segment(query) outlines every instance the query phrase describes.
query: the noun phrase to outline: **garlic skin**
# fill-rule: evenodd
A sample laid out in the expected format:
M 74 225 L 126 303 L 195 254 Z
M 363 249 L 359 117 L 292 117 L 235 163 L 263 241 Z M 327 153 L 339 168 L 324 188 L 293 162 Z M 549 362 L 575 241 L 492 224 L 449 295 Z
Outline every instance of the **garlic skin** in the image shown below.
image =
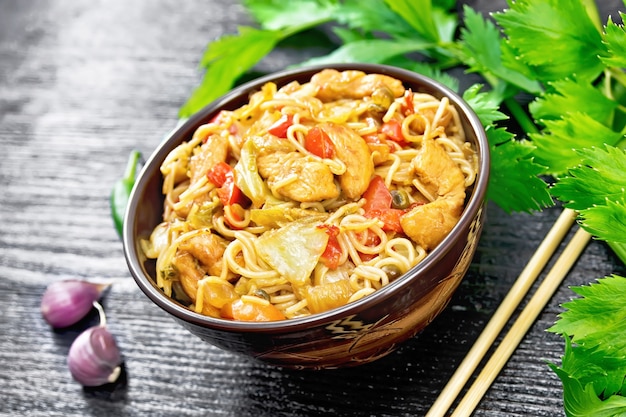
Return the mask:
M 102 293 L 109 285 L 93 283 L 79 280 L 67 280 L 50 283 L 43 295 L 41 302 L 41 312 L 44 319 L 48 324 L 54 328 L 62 328 L 70 326 L 76 323 L 86 316 L 88 312 L 92 309 L 93 303 L 101 297 Z
M 76 381 L 85 386 L 93 387 L 115 382 L 118 378 L 121 372 L 122 357 L 114 337 L 104 325 L 97 325 L 86 330 L 76 338 L 70 348 L 68 356 L 68 365 L 71 375 Z

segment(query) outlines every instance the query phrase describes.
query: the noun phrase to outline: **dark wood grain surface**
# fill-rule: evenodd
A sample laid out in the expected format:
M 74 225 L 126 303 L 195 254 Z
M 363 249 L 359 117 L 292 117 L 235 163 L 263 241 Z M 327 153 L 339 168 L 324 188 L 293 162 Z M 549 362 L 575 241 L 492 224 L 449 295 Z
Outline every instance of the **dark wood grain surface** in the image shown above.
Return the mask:
M 251 22 L 240 3 L 229 0 L 184 1 L 168 0 L 75 0 L 71 1 L 1 0 L 0 5 L 0 357 L 0 415 L 48 416 L 417 416 L 425 414 L 559 214 L 558 207 L 535 214 L 507 214 L 490 205 L 484 233 L 470 271 L 446 311 L 423 332 L 386 358 L 354 369 L 313 372 L 287 371 L 254 362 L 204 344 L 176 324 L 142 294 L 127 271 L 121 245 L 109 215 L 109 192 L 115 180 L 122 174 L 130 150 L 139 149 L 146 157 L 177 122 L 177 111 L 201 78 L 196 66 L 208 41 Z M 547 362 L 559 362 L 564 342 L 547 330 L 572 294 L 567 286 L 584 284 L 610 273 L 624 273 L 624 267 L 604 243 L 592 241 L 479 405 L 475 416 L 563 416 L 560 380 L 548 369 Z M 71 329 L 53 332 L 42 319 L 38 305 L 48 283 L 67 278 L 106 280 L 114 283 L 104 302 L 111 332 L 116 336 L 126 363 L 122 382 L 107 389 L 84 389 L 71 379 L 65 362 L 69 346 L 78 333 L 96 321 L 95 313 Z M 307 57 L 308 53 L 288 49 L 273 53 L 261 66 L 262 71 L 276 70 Z M 466 1 L 483 12 L 502 8 L 505 1 Z M 601 2 L 604 11 L 624 10 L 621 1 Z

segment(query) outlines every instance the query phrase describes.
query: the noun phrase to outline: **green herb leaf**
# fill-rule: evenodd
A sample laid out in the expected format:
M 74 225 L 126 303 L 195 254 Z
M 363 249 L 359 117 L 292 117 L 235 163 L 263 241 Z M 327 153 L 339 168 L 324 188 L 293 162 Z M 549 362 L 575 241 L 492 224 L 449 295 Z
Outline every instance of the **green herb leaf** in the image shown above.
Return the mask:
M 605 65 L 612 67 L 622 68 L 626 67 L 626 33 L 624 26 L 615 24 L 610 17 L 605 28 L 605 33 L 604 40 L 606 44 L 607 52 L 605 56 L 601 56 L 600 58 Z M 619 12 L 622 21 L 626 21 L 626 14 Z
M 342 4 L 341 8 L 335 16 L 337 22 L 357 31 L 363 34 L 384 33 L 388 35 L 392 38 L 414 38 L 419 35 L 401 16 L 392 11 L 385 0 L 370 0 L 366 1 L 358 0 L 345 0 Z
M 470 105 L 481 121 L 484 126 L 494 125 L 493 124 L 498 121 L 505 120 L 509 118 L 506 114 L 500 112 L 499 108 L 503 98 L 494 90 L 487 92 L 481 92 L 483 85 L 479 84 L 474 84 L 467 89 L 463 94 L 462 98 Z
M 590 348 L 602 343 L 606 343 L 605 350 L 615 353 L 622 350 L 625 360 L 626 357 L 626 335 L 626 297 L 616 297 L 616 294 L 626 294 L 626 278 L 617 276 L 599 278 L 594 284 L 570 287 L 572 291 L 580 297 L 563 304 L 564 312 L 560 313 L 558 321 L 548 330 L 555 333 L 570 335 L 575 343 Z
M 428 17 L 433 16 L 433 6 L 431 0 L 386 0 L 386 2 L 391 9 L 406 20 L 422 37 L 431 42 L 438 42 L 441 38 L 435 20 Z
M 565 393 L 565 407 L 568 415 L 604 415 L 608 416 L 621 415 L 626 412 L 626 399 L 621 395 L 624 388 L 624 375 L 626 375 L 626 298 L 615 295 L 626 294 L 626 278 L 614 275 L 585 286 L 572 287 L 572 291 L 581 297 L 564 304 L 565 311 L 559 315 L 558 321 L 548 331 L 564 335 L 566 343 L 565 354 L 560 368 L 552 364 L 551 367 L 563 381 Z
M 136 179 L 136 174 L 141 161 L 142 155 L 139 151 L 134 150 L 130 152 L 124 174 L 114 185 L 110 194 L 109 199 L 111 214 L 118 235 L 122 238 L 123 232 L 123 224 L 130 195 L 134 186 Z
M 583 228 L 599 239 L 609 241 L 613 243 L 619 243 L 626 244 L 626 224 L 624 220 L 626 219 L 626 202 L 622 201 L 616 202 L 607 200 L 604 205 L 587 208 L 579 212 Z
M 263 29 L 270 30 L 279 30 L 296 27 L 316 25 L 320 21 L 331 20 L 340 7 L 340 4 L 335 0 L 289 0 L 289 7 L 285 7 L 285 0 L 242 0 L 247 9 L 259 23 Z
M 614 145 L 621 140 L 622 134 L 612 130 L 585 113 L 573 112 L 562 115 L 562 119 L 554 120 L 544 120 L 545 128 L 542 133 L 529 135 L 536 147 L 534 153 L 537 163 L 549 167 L 545 174 L 559 174 L 564 173 L 571 167 L 575 167 L 585 162 L 583 158 L 576 150 L 605 144 Z
M 585 163 L 569 170 L 568 176 L 560 179 L 553 189 L 555 195 L 568 203 L 568 207 L 576 210 L 580 210 L 599 205 L 603 205 L 606 201 L 623 202 L 626 196 L 626 151 L 615 147 L 606 146 L 602 147 L 582 149 L 575 151 Z M 597 184 L 603 184 L 600 189 Z
M 624 363 L 624 359 L 604 358 L 587 354 L 584 348 L 572 348 L 570 338 L 565 336 L 566 343 L 565 354 L 562 359 L 562 368 L 550 363 L 549 366 L 561 380 L 563 384 L 563 397 L 565 414 L 569 417 L 610 417 L 623 416 L 626 411 L 626 397 L 619 395 L 602 395 L 598 391 L 599 387 L 606 385 L 596 382 L 606 378 L 607 373 L 605 368 L 609 367 L 613 368 L 612 374 L 622 373 L 622 380 L 624 370 L 619 371 L 619 363 Z M 603 366 L 598 366 L 595 362 L 603 362 Z M 585 378 L 577 378 L 581 374 L 585 375 Z
M 566 207 L 579 211 L 583 227 L 599 239 L 618 242 L 626 243 L 626 175 L 626 150 L 607 146 L 598 148 L 581 149 L 576 152 L 585 163 L 569 170 L 568 175 L 560 179 L 553 188 L 552 193 L 565 203 Z
M 278 42 L 285 36 L 281 31 L 261 30 L 250 27 L 239 27 L 239 35 L 228 35 L 210 43 L 202 59 L 201 64 L 206 70 L 202 82 L 179 111 L 179 116 L 183 118 L 190 116 L 214 100 L 230 90 L 238 78 L 251 68 L 273 49 Z
M 525 211 L 529 212 L 553 205 L 546 183 L 536 175 L 546 168 L 534 163 L 531 156 L 534 147 L 528 141 L 517 141 L 512 134 L 503 129 L 496 129 L 493 124 L 498 121 L 509 118 L 498 110 L 503 97 L 496 90 L 492 90 L 487 93 L 481 91 L 482 85 L 476 84 L 466 90 L 463 95 L 463 99 L 471 106 L 485 127 L 490 145 L 491 161 L 491 172 L 487 197 L 507 212 L 518 211 Z M 516 170 L 511 172 L 510 167 L 511 162 L 515 164 Z
M 570 109 L 575 109 L 579 112 L 587 114 L 590 117 L 607 125 L 611 121 L 611 116 L 618 105 L 615 101 L 610 99 L 590 83 L 586 82 L 581 82 L 572 78 L 552 82 L 548 84 L 551 89 L 551 91 L 538 98 L 529 105 L 529 109 L 534 118 L 538 120 L 545 119 L 558 119 L 566 112 Z
M 486 132 L 490 143 L 491 161 L 491 172 L 487 196 L 506 212 L 519 211 L 535 211 L 552 205 L 553 201 L 548 191 L 547 184 L 537 176 L 546 168 L 535 163 L 532 157 L 533 146 L 529 142 L 515 140 L 512 134 L 501 128 L 487 127 Z M 516 166 L 513 171 L 510 166 Z
M 402 40 L 368 39 L 351 42 L 340 47 L 326 56 L 314 58 L 304 61 L 301 65 L 327 64 L 356 62 L 369 63 L 382 63 L 396 56 L 432 46 L 432 43 L 426 42 L 421 42 L 407 39 Z
M 491 21 L 484 19 L 480 13 L 476 12 L 467 5 L 464 9 L 465 19 L 465 27 L 461 32 L 461 49 L 463 53 L 464 60 L 469 67 L 470 71 L 479 72 L 485 74 L 492 74 L 499 79 L 512 84 L 528 92 L 535 94 L 541 93 L 542 89 L 541 85 L 536 81 L 530 79 L 518 71 L 504 67 L 502 59 L 501 46 L 502 38 L 499 31 Z
M 509 2 L 509 8 L 502 12 L 494 14 L 494 18 L 502 26 L 510 44 L 518 53 L 519 58 L 531 66 L 536 79 L 540 81 L 553 81 L 576 75 L 579 80 L 594 80 L 605 68 L 598 55 L 606 55 L 606 49 L 602 42 L 602 38 L 581 1 L 577 0 L 566 1 L 558 0 L 519 0 L 514 2 Z

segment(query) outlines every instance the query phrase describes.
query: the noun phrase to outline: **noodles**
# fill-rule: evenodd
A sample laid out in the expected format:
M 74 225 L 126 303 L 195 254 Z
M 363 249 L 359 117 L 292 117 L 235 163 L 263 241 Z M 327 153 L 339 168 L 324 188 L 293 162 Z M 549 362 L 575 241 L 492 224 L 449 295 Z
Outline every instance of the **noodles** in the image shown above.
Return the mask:
M 439 99 L 425 93 L 406 90 L 399 81 L 384 75 L 347 71 L 323 70 L 304 83 L 292 82 L 282 88 L 270 82 L 250 96 L 249 103 L 233 111 L 222 111 L 196 131 L 191 139 L 172 150 L 162 164 L 164 204 L 163 221 L 141 245 L 146 257 L 156 259 L 157 286 L 195 312 L 221 318 L 239 320 L 279 320 L 315 314 L 358 300 L 389 284 L 423 260 L 456 224 L 464 207 L 466 190 L 476 179 L 475 152 L 467 141 L 457 112 L 446 97 Z

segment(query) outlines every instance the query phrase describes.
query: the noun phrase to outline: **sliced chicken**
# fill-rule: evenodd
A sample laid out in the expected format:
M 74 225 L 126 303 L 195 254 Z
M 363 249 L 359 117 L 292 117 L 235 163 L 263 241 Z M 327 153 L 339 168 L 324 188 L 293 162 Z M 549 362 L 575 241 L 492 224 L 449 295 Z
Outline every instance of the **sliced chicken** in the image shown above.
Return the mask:
M 227 140 L 223 137 L 216 134 L 208 136 L 205 142 L 200 146 L 195 154 L 191 158 L 189 164 L 189 174 L 192 185 L 202 177 L 207 174 L 208 170 L 210 169 L 219 162 L 225 162 L 228 155 L 229 146 Z
M 388 90 L 393 97 L 401 97 L 406 90 L 400 81 L 391 77 L 381 74 L 367 74 L 363 72 L 355 70 L 348 70 L 340 72 L 332 69 L 326 69 L 312 76 L 310 83 L 318 87 L 316 96 L 321 100 L 325 102 L 334 101 L 341 99 L 359 99 L 371 96 L 378 90 Z
M 334 176 L 329 167 L 322 162 L 298 152 L 277 152 L 264 155 L 257 158 L 257 164 L 260 175 L 267 180 L 268 186 L 272 189 L 278 186 L 275 191 L 280 195 L 299 202 L 314 202 L 334 198 L 339 195 L 339 191 L 334 181 Z
M 365 192 L 369 185 L 371 178 L 374 173 L 374 166 L 369 147 L 363 138 L 351 129 L 342 125 L 327 123 L 318 125 L 329 137 L 333 145 L 335 157 L 344 163 L 346 167 L 346 171 L 340 175 L 340 184 L 345 195 L 351 199 L 357 199 Z
M 431 139 L 426 139 L 423 143 L 418 155 L 414 159 L 412 165 L 418 179 L 435 200 L 428 203 L 414 208 L 408 213 L 401 217 L 401 225 L 405 233 L 414 241 L 425 249 L 431 249 L 441 242 L 459 220 L 463 209 L 465 196 L 464 175 L 458 166 L 450 157 L 444 149 Z
M 228 244 L 228 241 L 218 235 L 210 233 L 203 233 L 192 237 L 181 243 L 177 248 L 181 251 L 185 251 L 191 254 L 194 258 L 198 260 L 203 270 L 210 275 L 216 276 L 220 276 L 222 269 L 222 258 Z
M 275 136 L 270 134 L 263 135 L 256 135 L 249 138 L 255 144 L 256 152 L 257 157 L 258 157 L 278 152 L 286 153 L 295 151 L 295 147 L 288 140 L 281 138 Z

